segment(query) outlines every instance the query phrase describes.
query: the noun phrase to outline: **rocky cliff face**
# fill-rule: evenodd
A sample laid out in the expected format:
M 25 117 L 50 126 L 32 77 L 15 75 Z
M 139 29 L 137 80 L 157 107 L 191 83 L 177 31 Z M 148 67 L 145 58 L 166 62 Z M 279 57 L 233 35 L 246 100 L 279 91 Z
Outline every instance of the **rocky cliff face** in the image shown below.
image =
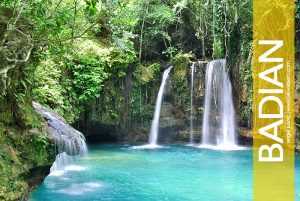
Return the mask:
M 173 60 L 170 64 L 156 65 L 151 65 L 138 69 L 140 76 L 136 76 L 136 72 L 129 73 L 118 81 L 114 80 L 109 81 L 105 85 L 110 88 L 111 94 L 104 94 L 97 100 L 94 103 L 74 126 L 85 133 L 87 138 L 91 142 L 103 142 L 108 141 L 131 142 L 141 142 L 145 143 L 148 139 L 157 95 L 161 82 L 161 76 L 163 72 L 168 66 L 173 65 L 173 69 L 167 82 L 163 100 L 163 103 L 160 120 L 160 130 L 162 134 L 159 139 L 160 143 L 189 142 L 190 106 L 191 64 L 189 55 L 180 55 Z M 193 97 L 194 101 L 194 120 L 194 137 L 196 142 L 200 140 L 200 136 L 203 108 L 204 92 L 205 72 L 206 62 L 196 64 L 195 68 Z
M 42 118 L 35 113 L 31 105 L 31 95 L 29 78 L 32 74 L 32 69 L 27 68 L 26 64 L 28 60 L 33 46 L 32 42 L 31 33 L 33 27 L 28 21 L 17 14 L 14 16 L 10 10 L 0 8 L 0 109 L 0 200 L 26 200 L 30 191 L 43 181 L 44 177 L 48 174 L 55 157 L 54 149 L 52 141 L 48 136 L 46 126 Z
M 114 98 L 107 98 L 111 94 L 103 94 L 101 98 L 95 101 L 95 105 L 88 109 L 84 116 L 75 126 L 86 133 L 89 140 L 102 142 L 105 141 L 146 142 L 148 140 L 155 102 L 160 84 L 162 72 L 170 65 L 174 66 L 166 87 L 161 115 L 160 128 L 162 134 L 159 139 L 162 143 L 185 142 L 189 142 L 190 106 L 191 64 L 191 60 L 195 60 L 186 55 L 182 54 L 177 56 L 168 64 L 160 65 L 157 74 L 153 73 L 154 69 L 152 65 L 138 69 L 144 77 L 136 77 L 135 67 L 123 78 L 119 80 L 111 80 L 105 84 L 110 90 Z M 236 58 L 228 58 L 227 67 L 232 83 L 233 89 L 233 97 L 239 134 L 238 139 L 241 144 L 252 145 L 252 74 L 250 66 L 252 65 L 252 46 L 247 45 L 246 50 L 235 52 Z M 194 132 L 195 143 L 201 139 L 201 129 L 203 109 L 206 62 L 201 62 L 195 66 L 196 70 L 194 81 Z M 300 125 L 299 118 L 299 99 L 299 72 L 297 69 L 295 106 L 296 114 L 296 123 Z M 146 81 L 141 84 L 141 80 L 147 80 L 150 76 L 153 81 Z M 297 130 L 297 139 L 299 139 L 298 132 Z M 94 118 L 99 115 L 101 118 Z
M 57 152 L 56 154 L 59 154 L 64 152 L 70 156 L 74 156 L 82 154 L 86 154 L 87 150 L 86 144 L 84 135 L 82 133 L 70 126 L 64 118 L 56 113 L 56 112 L 49 108 L 47 108 L 39 104 L 40 103 L 33 102 L 33 107 L 38 114 L 43 117 L 48 126 L 47 132 L 51 137 L 55 143 Z
M 179 55 L 172 60 L 170 64 L 161 65 L 158 73 L 152 82 L 147 83 L 147 87 L 144 88 L 138 84 L 139 80 L 135 79 L 131 74 L 123 79 L 121 87 L 117 87 L 114 80 L 106 84 L 111 90 L 114 95 L 115 99 L 111 99 L 110 103 L 105 100 L 98 100 L 95 105 L 91 107 L 81 120 L 73 125 L 87 135 L 87 139 L 91 142 L 97 142 L 113 141 L 134 143 L 135 142 L 141 142 L 145 143 L 148 140 L 155 102 L 160 85 L 162 72 L 169 66 L 173 64 L 173 69 L 167 82 L 166 86 L 161 110 L 159 143 L 188 143 L 190 136 L 190 115 L 191 109 L 190 105 L 191 101 L 190 97 L 191 91 L 191 72 L 192 59 L 185 55 Z M 205 80 L 207 61 L 200 61 L 195 63 L 193 97 L 193 113 L 194 135 L 194 142 L 199 142 L 201 138 L 202 124 L 202 118 L 204 110 Z M 246 82 L 239 83 L 235 82 L 231 84 L 236 88 L 243 89 L 237 94 L 235 93 L 233 98 L 236 104 L 236 109 L 238 124 L 239 142 L 245 144 L 251 144 L 252 133 L 251 132 L 251 119 L 245 115 L 245 104 L 247 104 Z M 113 101 L 115 108 L 107 109 Z M 92 117 L 96 115 L 100 114 L 102 119 Z M 113 113 L 119 118 L 112 119 Z M 105 124 L 105 119 L 110 124 Z M 148 110 L 144 109 L 148 106 Z M 102 117 L 106 115 L 106 119 Z M 151 70 L 147 69 L 148 73 Z M 108 96 L 107 94 L 101 97 Z
M 191 108 L 192 67 L 191 69 L 192 63 L 186 56 L 173 61 L 174 69 L 170 77 L 165 94 L 164 102 L 162 108 L 160 126 L 162 142 L 171 143 L 179 143 L 177 142 L 186 143 L 190 141 L 190 122 L 192 117 L 193 125 L 193 137 L 194 142 L 199 142 L 201 137 L 203 109 L 205 85 L 205 71 L 207 62 L 195 61 L 193 85 L 193 108 Z M 191 110 L 193 110 L 193 115 L 191 118 Z

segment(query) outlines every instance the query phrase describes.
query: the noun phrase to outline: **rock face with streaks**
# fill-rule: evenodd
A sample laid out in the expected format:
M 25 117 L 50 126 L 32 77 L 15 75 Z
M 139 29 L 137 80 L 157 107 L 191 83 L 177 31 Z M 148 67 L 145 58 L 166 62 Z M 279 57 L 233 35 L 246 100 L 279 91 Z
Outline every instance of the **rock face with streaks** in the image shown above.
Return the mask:
M 126 111 L 126 118 L 121 118 L 119 122 L 110 121 L 110 124 L 105 124 L 100 120 L 95 121 L 92 117 L 93 111 L 99 111 L 99 106 L 93 107 L 78 123 L 78 129 L 84 132 L 88 140 L 95 142 L 113 141 L 133 143 L 138 142 L 147 142 L 150 131 L 151 120 L 153 117 L 153 111 L 158 91 L 162 73 L 168 66 L 172 65 L 174 69 L 170 72 L 170 76 L 167 81 L 164 93 L 159 126 L 159 143 L 188 143 L 190 140 L 191 85 L 192 86 L 191 72 L 192 59 L 183 55 L 173 60 L 169 65 L 160 66 L 160 75 L 156 76 L 154 81 L 150 86 L 151 90 L 145 90 L 139 89 L 138 94 L 135 92 L 133 87 L 129 87 L 126 85 L 137 86 L 136 80 L 129 76 L 125 79 L 123 88 L 119 89 L 118 94 L 125 94 L 125 89 L 127 94 L 125 99 L 128 99 L 127 103 L 119 100 L 118 107 L 114 112 L 122 116 L 122 112 Z M 205 83 L 205 76 L 208 61 L 196 61 L 194 66 L 193 93 L 193 139 L 194 143 L 199 143 L 201 138 L 202 126 L 202 120 L 204 109 Z M 252 120 L 248 117 L 244 115 L 244 107 L 236 107 L 238 139 L 239 143 L 244 144 L 252 144 L 252 139 L 251 124 Z M 148 119 L 139 118 L 135 119 L 131 116 L 134 110 L 138 109 L 137 114 L 141 111 L 139 107 L 143 108 L 144 101 L 151 106 Z M 238 105 L 246 104 L 246 90 L 242 90 L 239 96 L 244 98 L 238 100 L 235 93 L 233 97 L 234 102 L 241 101 Z M 136 99 L 136 95 L 140 103 L 138 107 L 134 106 L 130 105 Z M 234 88 L 245 88 L 245 82 L 242 86 L 236 87 L 241 83 L 233 82 Z M 102 108 L 101 115 L 110 114 Z M 146 69 L 149 77 L 151 69 Z M 117 90 L 113 87 L 112 91 Z M 108 87 L 113 84 L 107 84 Z
M 55 154 L 57 155 L 55 161 L 52 166 L 50 170 L 50 174 L 63 170 L 68 166 L 73 164 L 75 162 L 76 156 L 81 155 L 86 155 L 88 150 L 87 151 L 87 146 L 85 142 L 85 138 L 83 134 L 72 127 L 67 123 L 65 119 L 56 113 L 56 112 L 49 108 L 47 108 L 33 101 L 33 107 L 38 114 L 42 116 L 47 124 L 48 129 L 47 130 L 50 137 L 54 140 L 56 153 Z
M 56 145 L 59 149 L 59 152 L 66 152 L 68 155 L 73 156 L 78 155 L 81 153 L 86 152 L 87 148 L 86 149 L 85 138 L 82 133 L 78 131 L 72 127 L 67 123 L 65 119 L 52 110 L 48 108 L 44 107 L 39 104 L 35 102 L 33 102 L 33 106 L 36 112 L 42 116 L 45 120 L 48 126 L 48 132 L 52 138 L 53 138 Z

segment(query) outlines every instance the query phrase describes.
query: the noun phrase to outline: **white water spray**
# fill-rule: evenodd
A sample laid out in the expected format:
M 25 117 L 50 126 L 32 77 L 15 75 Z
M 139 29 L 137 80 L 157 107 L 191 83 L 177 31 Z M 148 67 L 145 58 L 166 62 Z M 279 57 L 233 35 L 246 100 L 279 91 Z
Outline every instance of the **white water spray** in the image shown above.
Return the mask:
M 202 143 L 201 147 L 210 147 L 218 149 L 234 150 L 239 148 L 237 143 L 236 136 L 236 131 L 235 114 L 232 97 L 232 88 L 230 80 L 225 68 L 226 68 L 226 60 L 216 60 L 209 63 L 206 71 L 205 86 L 205 103 L 203 120 L 202 137 Z
M 193 142 L 193 132 L 194 134 L 193 125 L 193 98 L 194 82 L 194 76 L 195 66 L 195 62 L 193 62 L 191 66 L 191 83 L 190 100 L 190 143 L 192 146 Z
M 84 135 L 69 125 L 67 123 L 64 119 L 51 109 L 44 107 L 37 103 L 33 102 L 33 106 L 37 113 L 44 117 L 48 125 L 48 129 L 49 133 L 52 137 L 55 143 L 56 152 L 57 156 L 55 161 L 50 169 L 50 175 L 54 175 L 58 176 L 62 174 L 64 170 L 70 169 L 81 169 L 83 168 L 73 166 L 78 155 L 86 155 L 88 151 Z
M 50 169 L 50 175 L 60 175 L 62 171 L 66 170 L 68 167 L 73 166 L 77 157 L 81 155 L 86 155 L 88 151 L 85 139 L 82 133 L 78 132 L 76 132 L 73 139 L 70 139 L 63 136 L 59 139 L 55 139 L 56 143 L 57 152 L 58 154 L 55 161 Z
M 159 124 L 160 114 L 163 97 L 163 95 L 167 79 L 169 76 L 169 72 L 171 71 L 172 67 L 172 66 L 170 67 L 164 71 L 162 80 L 161 84 L 156 101 L 154 116 L 151 127 L 149 142 L 149 144 L 153 145 L 157 145 L 158 133 L 159 128 Z

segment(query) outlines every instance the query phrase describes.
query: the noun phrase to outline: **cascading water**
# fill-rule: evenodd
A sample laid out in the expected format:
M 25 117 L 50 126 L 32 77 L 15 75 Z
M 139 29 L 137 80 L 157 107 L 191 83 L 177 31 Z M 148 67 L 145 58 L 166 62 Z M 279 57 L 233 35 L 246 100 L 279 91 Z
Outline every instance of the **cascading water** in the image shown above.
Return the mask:
M 197 62 L 193 62 L 191 66 L 191 83 L 190 100 L 190 143 L 192 146 L 193 142 L 193 132 L 194 134 L 193 125 L 193 97 L 194 83 L 194 79 L 195 63 Z
M 156 101 L 154 116 L 151 127 L 149 142 L 149 144 L 153 145 L 157 145 L 158 133 L 159 125 L 159 121 L 161 108 L 163 97 L 163 95 L 167 79 L 172 68 L 172 66 L 170 67 L 164 71 L 162 80 L 161 84 Z
M 76 159 L 79 155 L 86 155 L 88 151 L 87 148 L 83 134 L 77 131 L 78 132 L 74 132 L 74 138 L 71 139 L 65 136 L 61 136 L 61 138 L 55 139 L 56 146 L 57 150 L 57 154 L 56 159 L 52 166 L 50 170 L 50 174 L 54 174 L 58 173 L 73 165 Z
M 156 101 L 155 107 L 154 116 L 151 127 L 149 139 L 149 144 L 144 145 L 140 146 L 134 146 L 131 148 L 136 149 L 149 149 L 158 148 L 161 146 L 157 145 L 158 136 L 159 124 L 161 109 L 163 98 L 164 91 L 167 79 L 168 79 L 170 71 L 171 71 L 173 67 L 171 66 L 165 70 L 163 74 L 162 80 L 158 94 Z
M 52 166 L 50 170 L 50 175 L 56 175 L 56 174 L 60 175 L 62 170 L 63 172 L 67 168 L 74 168 L 78 169 L 80 167 L 74 167 L 76 166 L 71 167 L 69 166 L 73 165 L 75 160 L 78 155 L 86 155 L 88 151 L 87 146 L 85 142 L 85 138 L 82 133 L 78 131 L 69 125 L 67 123 L 63 118 L 56 113 L 50 109 L 44 107 L 37 103 L 33 103 L 34 108 L 40 115 L 44 117 L 48 125 L 48 130 L 55 142 L 56 152 L 57 154 L 56 159 Z
M 236 137 L 236 130 L 235 115 L 232 97 L 232 88 L 230 80 L 225 68 L 226 68 L 226 60 L 216 60 L 209 63 L 206 71 L 205 86 L 205 100 L 202 133 L 202 143 L 201 147 L 213 147 L 219 149 L 223 149 L 230 150 L 238 148 Z

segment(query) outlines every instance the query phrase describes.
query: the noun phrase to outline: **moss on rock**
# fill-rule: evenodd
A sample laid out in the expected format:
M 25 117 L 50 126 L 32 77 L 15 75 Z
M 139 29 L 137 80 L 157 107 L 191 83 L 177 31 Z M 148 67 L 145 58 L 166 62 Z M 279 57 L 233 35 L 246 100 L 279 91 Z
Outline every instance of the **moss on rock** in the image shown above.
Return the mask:
M 189 86 L 188 77 L 190 58 L 192 58 L 192 55 L 188 54 L 177 54 L 172 60 L 172 62 L 174 66 L 174 71 L 172 79 L 172 86 L 173 90 L 172 95 L 175 107 L 177 111 L 181 111 L 182 114 L 187 114 L 188 110 L 189 110 L 190 100 L 190 91 Z M 176 112 L 179 113 L 180 115 L 180 112 Z
M 0 200 L 17 200 L 26 198 L 31 190 L 43 181 L 44 177 L 48 174 L 53 161 L 54 161 L 55 151 L 52 141 L 46 133 L 46 130 L 41 127 L 37 128 L 20 129 L 19 127 L 10 127 L 0 124 L 0 171 Z
M 2 47 L 0 54 L 0 78 L 1 82 L 0 87 L 0 200 L 10 201 L 19 200 L 26 200 L 29 194 L 36 186 L 42 182 L 44 178 L 49 172 L 51 166 L 55 158 L 55 151 L 52 139 L 49 138 L 46 132 L 46 126 L 44 122 L 32 109 L 30 84 L 27 80 L 31 78 L 33 69 L 26 68 L 26 62 L 16 61 L 9 61 L 8 57 L 13 58 L 23 58 L 24 54 L 23 50 L 27 52 L 29 47 L 31 47 L 30 40 L 23 40 L 23 37 L 11 30 L 1 35 L 2 39 L 17 45 L 13 46 Z M 28 34 L 32 31 L 30 23 L 26 19 L 22 18 L 14 25 L 22 32 Z M 12 11 L 7 10 L 0 7 L 0 25 L 7 24 L 12 16 Z M 11 55 L 15 52 L 16 55 Z

